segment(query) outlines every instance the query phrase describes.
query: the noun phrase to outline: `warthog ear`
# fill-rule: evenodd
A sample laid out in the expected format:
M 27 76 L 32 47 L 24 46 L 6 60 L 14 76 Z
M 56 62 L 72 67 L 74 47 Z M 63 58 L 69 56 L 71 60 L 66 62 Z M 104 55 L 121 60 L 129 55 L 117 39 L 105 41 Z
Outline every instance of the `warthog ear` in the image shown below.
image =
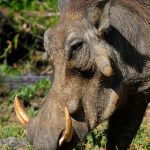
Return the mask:
M 97 30 L 96 35 L 98 35 L 98 37 L 102 37 L 101 36 L 106 29 L 110 26 L 110 12 L 111 0 L 96 0 L 94 1 L 93 1 L 88 11 L 88 17 L 92 25 L 95 26 L 96 30 Z M 99 44 L 95 44 L 98 46 L 95 46 L 95 57 L 96 65 L 99 71 L 105 75 L 105 76 L 110 77 L 113 73 L 113 72 L 110 61 L 111 53 L 110 55 L 111 50 L 109 49 L 111 49 L 106 43 L 102 41 L 98 41 Z
M 112 1 L 110 0 L 58 0 L 58 5 L 60 13 L 68 4 L 74 5 L 76 8 L 76 5 L 79 9 L 80 5 L 82 9 L 87 10 L 91 7 L 88 6 L 95 6 L 93 7 L 98 6 L 100 6 L 102 9 L 102 5 L 103 7 L 108 1 Z M 92 11 L 94 10 L 93 8 Z
M 89 9 L 88 13 L 89 19 L 93 25 L 97 28 L 98 34 L 98 35 L 102 35 L 100 34 L 103 33 L 103 31 L 105 31 L 110 25 L 110 12 L 111 0 L 95 0 Z

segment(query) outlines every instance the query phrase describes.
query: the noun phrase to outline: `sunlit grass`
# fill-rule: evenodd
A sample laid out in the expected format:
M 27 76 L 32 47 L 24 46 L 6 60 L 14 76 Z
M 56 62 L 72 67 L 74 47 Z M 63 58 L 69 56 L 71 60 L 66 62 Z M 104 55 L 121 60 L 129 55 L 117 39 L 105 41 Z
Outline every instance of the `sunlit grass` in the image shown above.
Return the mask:
M 43 1 L 37 0 L 18 0 L 20 1 L 16 0 L 1 0 L 0 3 L 0 5 L 11 8 L 12 10 L 16 11 L 20 11 L 25 9 L 28 10 L 42 10 L 50 8 L 54 10 L 56 9 L 56 7 L 57 1 L 55 0 L 41 0 Z
M 138 132 L 131 145 L 131 150 L 150 150 L 150 128 L 147 127 L 145 122 L 143 122 L 143 123 L 138 131 Z
M 0 139 L 11 137 L 15 137 L 20 138 L 25 137 L 25 130 L 17 125 L 18 124 L 8 124 L 8 125 L 4 127 L 0 125 Z

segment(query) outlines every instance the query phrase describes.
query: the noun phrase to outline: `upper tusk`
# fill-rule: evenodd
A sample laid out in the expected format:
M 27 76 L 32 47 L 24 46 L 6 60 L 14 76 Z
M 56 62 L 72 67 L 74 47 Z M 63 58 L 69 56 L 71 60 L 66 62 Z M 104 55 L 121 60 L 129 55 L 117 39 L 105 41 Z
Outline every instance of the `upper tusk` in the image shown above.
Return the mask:
M 66 127 L 65 131 L 64 131 L 62 136 L 59 141 L 59 147 L 61 147 L 62 146 L 64 142 L 68 142 L 67 143 L 71 141 L 72 137 L 72 124 L 71 117 L 67 108 L 66 106 L 65 108 L 65 115 L 66 123 Z
M 16 114 L 19 120 L 24 126 L 29 122 L 29 118 L 25 112 L 25 111 L 20 102 L 18 96 L 15 97 L 14 105 Z

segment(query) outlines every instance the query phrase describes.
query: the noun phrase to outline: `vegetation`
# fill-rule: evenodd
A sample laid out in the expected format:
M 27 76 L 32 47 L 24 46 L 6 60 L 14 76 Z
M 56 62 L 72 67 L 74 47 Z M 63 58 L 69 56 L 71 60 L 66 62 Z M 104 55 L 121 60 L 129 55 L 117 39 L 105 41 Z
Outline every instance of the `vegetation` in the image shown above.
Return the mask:
M 58 19 L 57 10 L 57 5 L 56 0 L 0 0 L 0 13 L 2 12 L 7 21 L 6 22 L 7 29 L 5 26 L 1 35 L 0 31 L 0 76 L 22 76 L 29 73 L 33 73 L 38 74 L 45 71 L 48 67 L 46 62 L 41 61 L 41 52 L 43 55 L 43 35 L 45 30 L 50 27 L 55 25 Z M 48 92 L 51 86 L 51 83 L 48 78 L 44 78 L 33 85 L 24 86 L 16 90 L 11 91 L 9 94 L 5 95 L 1 94 L 0 103 L 0 141 L 4 138 L 12 137 L 16 137 L 21 140 L 21 139 L 26 137 L 24 128 L 19 124 L 15 116 L 13 106 L 13 102 L 15 95 L 18 95 L 25 107 L 29 116 L 34 117 L 38 112 L 39 107 L 36 105 L 41 104 L 41 100 Z M 74 150 L 78 150 L 105 149 L 106 145 L 106 141 L 107 123 L 105 123 L 87 135 L 86 140 L 75 146 Z M 135 139 L 134 139 L 130 149 L 133 150 L 146 150 L 150 149 L 150 130 L 147 126 L 146 122 L 143 122 L 142 126 L 141 126 Z M 14 149 L 9 147 L 2 147 L 0 149 L 4 150 L 9 149 Z M 31 150 L 33 147 L 28 145 L 26 149 Z M 0 86 L 1 88 L 1 81 Z
M 51 84 L 50 80 L 47 78 L 43 78 L 42 80 L 38 81 L 33 85 L 26 86 L 22 87 L 17 90 L 15 90 L 9 93 L 8 97 L 7 99 L 8 103 L 12 103 L 16 95 L 18 95 L 19 98 L 23 101 L 28 100 L 29 102 L 34 99 L 45 96 L 48 92 L 50 88 Z
M 16 124 L 12 124 L 8 126 L 2 127 L 1 125 L 0 128 L 0 139 L 10 137 L 18 137 L 18 138 L 26 136 L 25 135 L 25 130 L 24 132 L 23 128 L 20 127 L 15 125 Z

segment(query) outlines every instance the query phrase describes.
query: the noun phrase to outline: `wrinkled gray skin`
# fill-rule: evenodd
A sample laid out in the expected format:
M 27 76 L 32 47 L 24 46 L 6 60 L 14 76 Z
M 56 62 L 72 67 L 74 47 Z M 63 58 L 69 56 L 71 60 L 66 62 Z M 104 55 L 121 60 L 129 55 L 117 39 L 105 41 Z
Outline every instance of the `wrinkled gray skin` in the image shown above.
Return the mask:
M 54 71 L 54 79 L 52 87 L 48 95 L 45 99 L 43 106 L 38 115 L 27 124 L 27 129 L 29 141 L 33 144 L 34 149 L 39 150 L 54 150 L 58 149 L 58 142 L 62 132 L 65 128 L 65 121 L 64 108 L 67 107 L 72 117 L 74 131 L 73 134 L 73 138 L 70 144 L 65 144 L 63 148 L 67 150 L 72 149 L 72 145 L 85 137 L 85 135 L 103 121 L 109 118 L 108 138 L 107 149 L 112 150 L 116 149 L 123 150 L 127 149 L 136 133 L 140 125 L 147 106 L 148 102 L 142 95 L 133 95 L 127 96 L 128 94 L 121 85 L 122 81 L 130 75 L 137 75 L 145 71 L 149 67 L 150 57 L 150 0 L 114 0 L 110 1 L 102 0 L 59 0 L 60 17 L 60 21 L 56 27 L 52 29 L 48 29 L 45 33 L 44 38 L 44 44 L 46 52 L 48 56 L 48 61 L 53 65 Z M 114 75 L 106 77 L 103 72 L 103 66 L 107 65 L 111 65 Z M 119 99 L 115 98 L 114 93 L 118 94 Z M 106 60 L 102 58 L 106 56 Z

